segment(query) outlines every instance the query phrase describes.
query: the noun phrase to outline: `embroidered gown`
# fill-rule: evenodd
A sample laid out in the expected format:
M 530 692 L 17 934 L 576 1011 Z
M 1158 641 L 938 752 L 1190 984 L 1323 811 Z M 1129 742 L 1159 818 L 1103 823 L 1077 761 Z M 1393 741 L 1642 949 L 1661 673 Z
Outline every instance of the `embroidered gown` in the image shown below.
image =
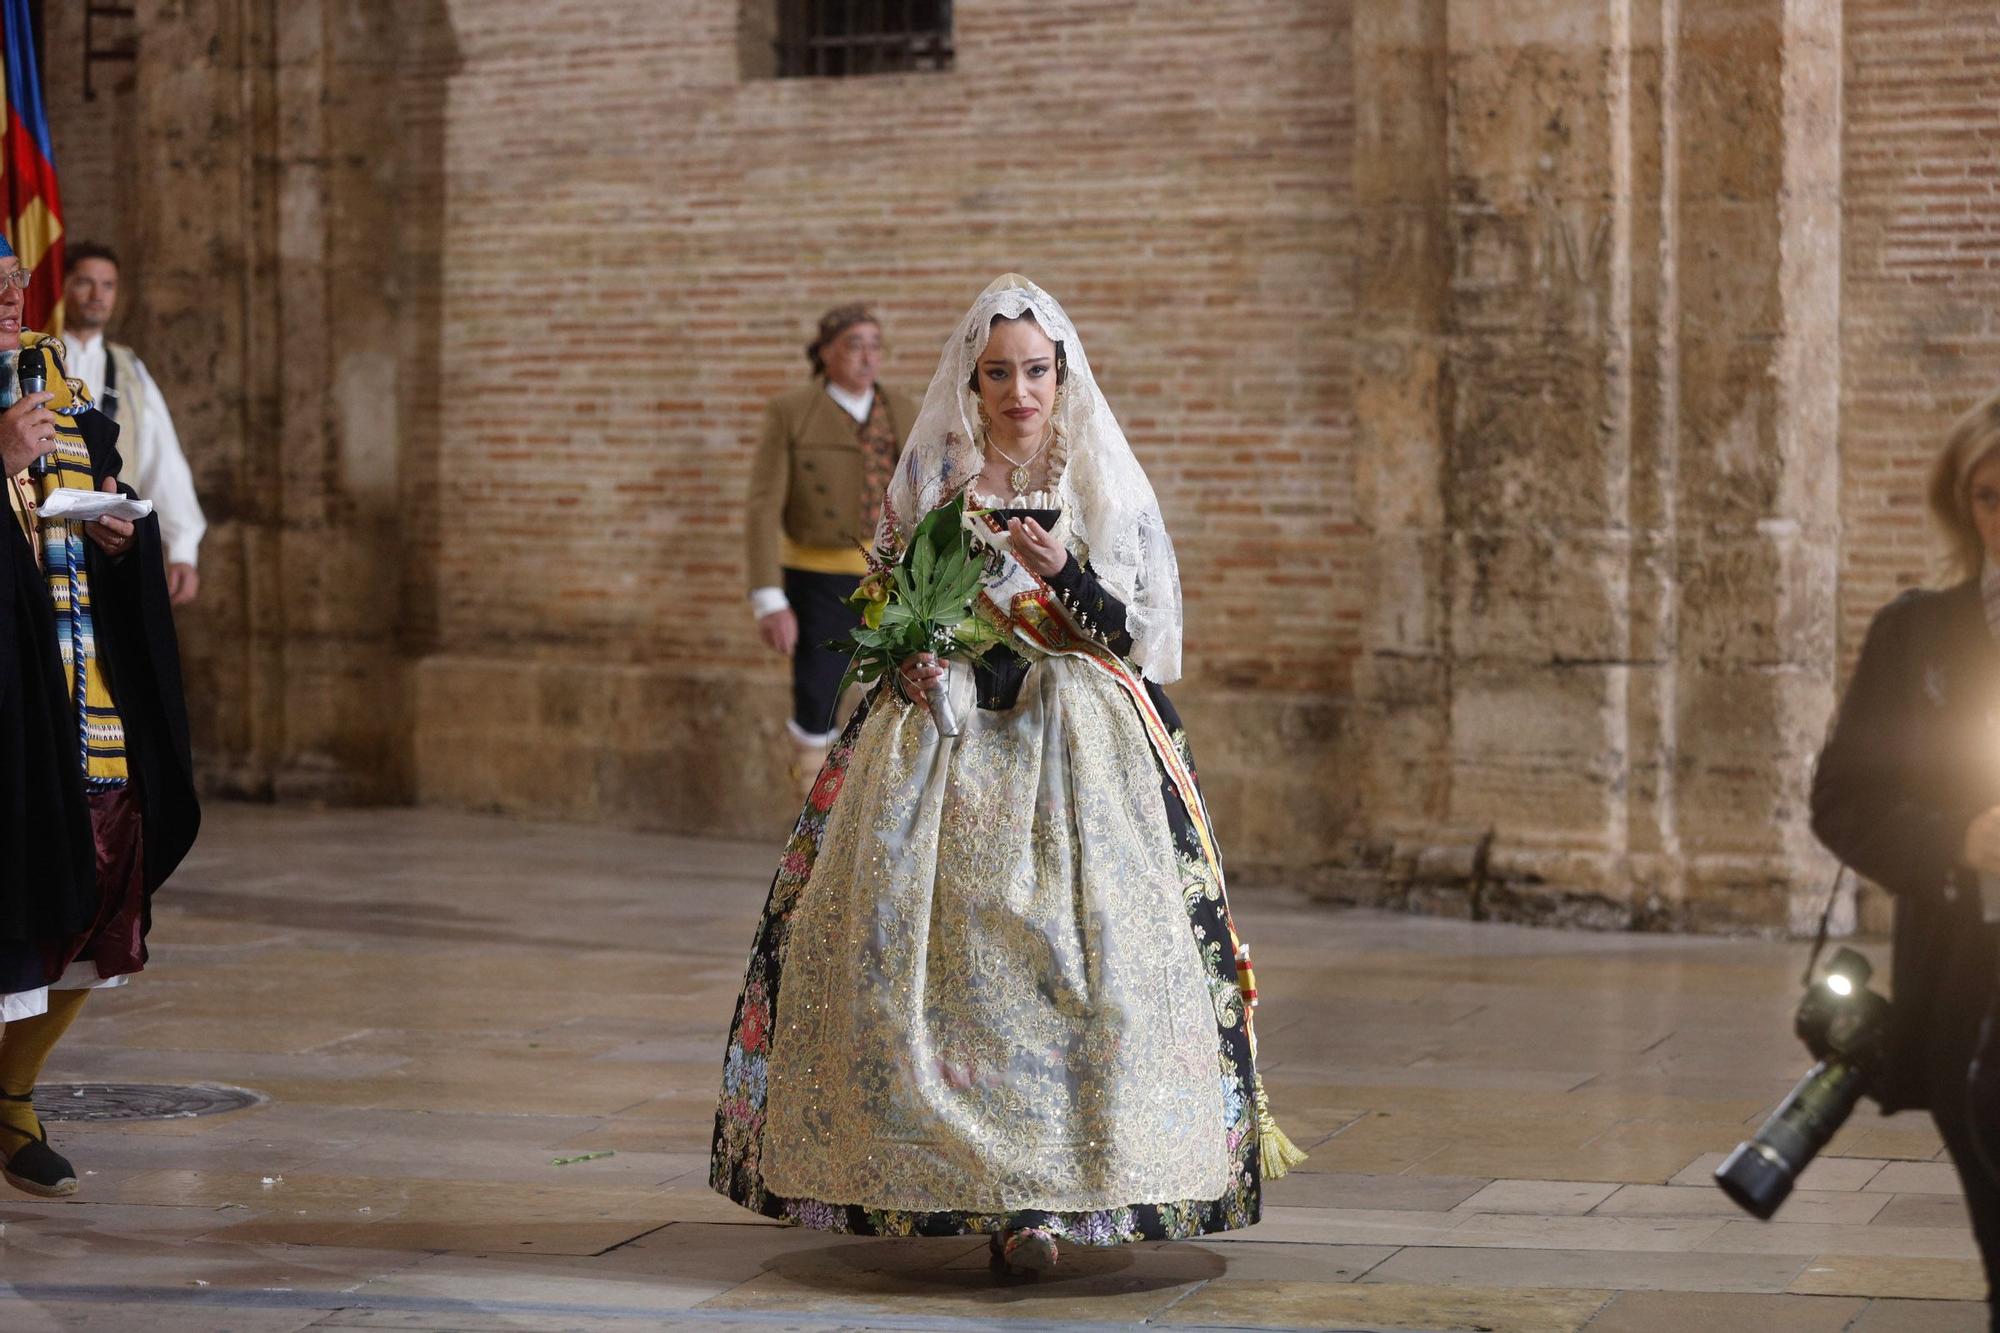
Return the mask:
M 1022 630 L 975 667 L 950 663 L 950 687 L 963 734 L 943 740 L 925 708 L 880 688 L 842 731 L 796 824 L 770 892 L 729 1036 L 712 1152 L 712 1187 L 753 1211 L 812 1227 L 861 1234 L 974 1235 L 1037 1225 L 1085 1245 L 1179 1238 L 1255 1223 L 1261 1184 L 1252 1053 L 1222 881 L 1179 720 L 1162 689 L 1130 669 L 1124 605 L 1100 584 L 1060 516 L 1051 530 L 1072 549 L 1069 563 L 1032 598 L 1013 600 Z

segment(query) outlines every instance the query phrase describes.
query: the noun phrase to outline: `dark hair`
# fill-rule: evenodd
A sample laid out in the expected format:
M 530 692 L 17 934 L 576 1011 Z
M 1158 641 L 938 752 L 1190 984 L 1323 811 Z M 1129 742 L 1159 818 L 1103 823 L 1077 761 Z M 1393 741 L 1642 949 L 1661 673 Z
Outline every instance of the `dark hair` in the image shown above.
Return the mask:
M 74 246 L 66 247 L 63 272 L 65 277 L 69 276 L 80 262 L 87 260 L 100 260 L 108 262 L 115 268 L 120 267 L 118 256 L 110 247 L 92 242 L 82 242 Z
M 875 324 L 879 330 L 880 325 L 871 307 L 866 302 L 856 302 L 833 308 L 821 317 L 813 341 L 806 345 L 806 352 L 814 375 L 823 377 L 826 373 L 822 349 L 849 329 L 861 324 Z
M 1066 383 L 1067 366 L 1065 349 L 1062 340 L 1052 339 L 1055 350 L 1056 381 L 1059 387 Z M 1021 315 L 1011 317 L 997 313 L 989 323 L 989 331 L 1003 321 L 1011 323 L 1033 318 L 1029 313 L 1025 312 Z M 979 395 L 979 382 L 978 367 L 976 362 L 969 376 L 968 386 L 975 395 Z M 1037 328 L 1041 327 L 1037 321 Z

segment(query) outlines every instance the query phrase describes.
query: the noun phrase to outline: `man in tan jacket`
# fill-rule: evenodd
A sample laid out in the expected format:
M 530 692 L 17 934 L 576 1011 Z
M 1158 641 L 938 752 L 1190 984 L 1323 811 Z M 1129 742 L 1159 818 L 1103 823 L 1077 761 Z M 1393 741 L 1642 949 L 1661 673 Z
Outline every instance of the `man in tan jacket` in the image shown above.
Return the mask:
M 764 643 L 793 660 L 793 711 L 787 727 L 796 748 L 794 770 L 803 786 L 812 783 L 836 732 L 834 715 L 845 659 L 825 646 L 853 630 L 859 615 L 846 604 L 866 570 L 861 548 L 871 543 L 887 487 L 918 410 L 914 400 L 876 384 L 883 352 L 881 327 L 869 307 L 856 303 L 827 311 L 807 349 L 816 382 L 776 397 L 767 407 L 753 466 L 748 499 L 747 558 L 751 607 Z

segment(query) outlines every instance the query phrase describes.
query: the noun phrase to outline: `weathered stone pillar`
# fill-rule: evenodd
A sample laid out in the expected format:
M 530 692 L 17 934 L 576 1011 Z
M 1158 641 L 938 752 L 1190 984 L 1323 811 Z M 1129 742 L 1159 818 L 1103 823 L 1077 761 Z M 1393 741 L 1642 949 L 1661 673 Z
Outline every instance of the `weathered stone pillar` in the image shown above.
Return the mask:
M 1820 867 L 1802 820 L 1803 781 L 1830 700 L 1834 447 L 1838 278 L 1838 11 L 1797 0 L 1616 0 L 1604 6 L 1497 6 L 1463 0 L 1407 5 L 1357 5 L 1357 196 L 1362 229 L 1357 407 L 1378 571 L 1363 689 L 1373 735 L 1367 861 L 1386 867 L 1391 891 L 1443 910 L 1602 924 L 1780 924 Z M 1441 235 L 1425 230 L 1423 207 L 1442 196 Z
M 1679 420 L 1675 810 L 1689 924 L 1805 924 L 1830 863 L 1811 840 L 1805 806 L 1811 764 L 1833 704 L 1839 483 L 1841 19 L 1839 0 L 1679 0 L 1682 49 L 1678 93 Z
M 1340 891 L 1370 897 L 1385 872 L 1394 883 L 1406 883 L 1427 851 L 1472 842 L 1443 835 L 1451 791 L 1448 768 L 1452 657 L 1446 586 L 1445 456 L 1452 405 L 1448 333 L 1452 260 L 1447 159 L 1446 0 L 1357 0 L 1354 10 L 1355 129 L 1353 175 L 1358 312 L 1354 351 L 1358 510 L 1370 527 L 1371 600 L 1357 679 L 1371 761 L 1365 777 L 1367 821 L 1374 838 Z
M 131 194 L 147 206 L 128 211 L 132 304 L 121 323 L 166 390 L 212 525 L 202 550 L 203 596 L 180 618 L 204 781 L 237 793 L 344 799 L 395 799 L 409 790 L 407 669 L 410 641 L 426 624 L 435 451 L 421 447 L 435 432 L 435 283 L 411 282 L 410 264 L 434 264 L 439 209 L 418 188 L 435 180 L 439 122 L 422 113 L 425 68 L 450 60 L 434 5 L 279 3 L 269 0 L 141 0 Z M 412 287 L 433 297 L 415 308 L 400 296 Z

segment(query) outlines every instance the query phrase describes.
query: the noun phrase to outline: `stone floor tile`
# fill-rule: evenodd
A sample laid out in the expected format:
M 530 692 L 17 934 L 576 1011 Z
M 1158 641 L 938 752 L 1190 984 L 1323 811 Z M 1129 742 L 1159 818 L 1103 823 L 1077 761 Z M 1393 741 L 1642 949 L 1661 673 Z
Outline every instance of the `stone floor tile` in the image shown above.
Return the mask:
M 581 1308 L 599 1306 L 681 1310 L 716 1296 L 756 1275 L 762 1269 L 741 1264 L 702 1263 L 655 1249 L 650 1263 L 601 1264 L 595 1257 L 549 1254 L 492 1256 L 442 1253 L 371 1281 L 353 1292 L 359 1304 L 380 1303 L 385 1296 L 457 1303 L 545 1304 Z
M 1706 1242 L 1705 1248 L 1726 1253 L 1776 1253 L 1827 1256 L 1872 1256 L 1929 1259 L 1977 1258 L 1978 1250 L 1969 1230 L 1934 1227 L 1899 1227 L 1876 1224 L 1861 1226 L 1821 1225 L 1775 1221 L 1731 1220 Z
M 1640 1139 L 1563 1147 L 1526 1142 L 1476 1143 L 1448 1142 L 1436 1152 L 1421 1159 L 1420 1168 L 1426 1172 L 1620 1183 L 1660 1183 L 1687 1157 L 1680 1145 Z
M 1757 1333 L 1843 1333 L 1869 1302 L 1858 1298 L 1757 1294 L 1629 1291 L 1620 1293 L 1589 1323 L 1590 1333 L 1693 1333 L 1697 1330 L 1731 1331 L 1756 1329 Z
M 1440 1291 L 1433 1288 L 1380 1284 L 1325 1284 L 1306 1282 L 1242 1282 L 1226 1278 L 1209 1283 L 1172 1306 L 1152 1322 L 1162 1325 L 1303 1329 L 1419 1329 L 1453 1333 L 1476 1330 L 1493 1333 L 1578 1333 L 1605 1304 L 1611 1293 L 1585 1290 L 1463 1289 Z
M 1412 1247 L 1406 1247 L 1359 1280 L 1365 1283 L 1389 1282 L 1413 1285 L 1538 1287 L 1780 1293 L 1789 1289 L 1807 1261 L 1793 1256 L 1587 1250 Z
M 339 1313 L 336 1305 L 319 1308 L 244 1308 L 221 1304 L 164 1306 L 157 1301 L 138 1302 L 30 1299 L 0 1303 L 8 1333 L 145 1333 L 286 1333 L 321 1326 L 321 1321 Z
M 984 1262 L 952 1263 L 934 1243 L 874 1240 L 782 1257 L 764 1273 L 696 1307 L 698 1311 L 737 1310 L 795 1314 L 809 1312 L 855 1318 L 873 1314 L 903 1316 L 940 1316 L 994 1323 L 1016 1320 L 1143 1322 L 1157 1316 L 1190 1291 L 1222 1275 L 1225 1261 L 1213 1254 L 1142 1252 L 1132 1247 L 1066 1250 L 1057 1268 L 1033 1283 L 997 1283 Z
M 1517 1214 L 1467 1215 L 1463 1224 L 1449 1232 L 1449 1244 L 1511 1248 L 1655 1251 L 1681 1251 L 1712 1248 L 1712 1239 L 1732 1222 L 1721 1218 L 1633 1218 L 1586 1216 L 1541 1216 Z
M 0 1255 L 29 1243 L 69 1246 L 94 1246 L 119 1237 L 144 1237 L 155 1243 L 172 1245 L 210 1233 L 221 1226 L 259 1215 L 253 1210 L 227 1210 L 204 1207 L 154 1207 L 71 1200 L 62 1201 L 0 1202 Z
M 1620 1187 L 1609 1184 L 1563 1181 L 1523 1180 L 1496 1180 L 1456 1205 L 1455 1211 L 1465 1212 L 1552 1215 L 1589 1213 Z
M 390 1247 L 412 1252 L 447 1251 L 462 1253 L 534 1253 L 572 1255 L 597 1255 L 662 1226 L 672 1219 L 632 1220 L 549 1220 L 529 1214 L 479 1221 L 454 1221 L 438 1218 L 364 1222 L 314 1220 L 306 1217 L 267 1217 L 215 1229 L 206 1238 L 233 1243 L 375 1248 Z
M 1838 1132 L 1824 1151 L 1825 1155 L 1865 1157 L 1927 1161 L 1936 1159 L 1943 1153 L 1943 1143 L 1927 1113 L 1906 1113 L 1886 1118 L 1857 1114 Z
M 1263 1193 L 1268 1206 L 1434 1212 L 1446 1212 L 1492 1183 L 1484 1178 L 1419 1175 L 1395 1175 L 1297 1170 L 1278 1180 L 1266 1182 Z
M 1896 1161 L 1887 1163 L 1864 1187 L 1871 1191 L 1901 1194 L 1963 1195 L 1963 1188 L 1955 1169 L 1949 1162 L 1923 1162 Z
M 1871 1302 L 1859 1318 L 1850 1326 L 1849 1333 L 1987 1333 L 1991 1326 L 1988 1309 L 1983 1302 L 1892 1299 L 1878 1299 Z
M 1213 1244 L 1231 1244 L 1253 1241 L 1375 1245 L 1439 1244 L 1469 1219 L 1462 1214 L 1387 1210 L 1265 1207 L 1260 1223 L 1244 1230 L 1217 1233 L 1205 1239 Z
M 1987 1288 L 1983 1267 L 1977 1259 L 1894 1258 L 1871 1255 L 1819 1256 L 1804 1268 L 1788 1289 L 1801 1294 L 1861 1295 L 1948 1301 L 1983 1301 Z
M 1890 1198 L 1874 1220 L 1881 1225 L 1949 1228 L 1964 1231 L 1970 1227 L 1969 1212 L 1962 1196 L 1914 1194 L 1899 1194 Z
M 100 1288 L 114 1279 L 119 1288 L 141 1288 L 157 1292 L 210 1292 L 307 1289 L 340 1292 L 414 1264 L 421 1257 L 405 1251 L 299 1246 L 253 1246 L 192 1240 L 163 1245 L 155 1234 L 91 1236 L 86 1246 L 68 1238 L 35 1242 L 16 1237 L 10 1228 L 5 1246 L 0 1248 L 0 1271 L 13 1281 L 44 1287 Z
M 1697 1186 L 1624 1185 L 1591 1212 L 1597 1216 L 1712 1217 L 1745 1218 L 1744 1210 L 1719 1189 L 1710 1184 Z M 1796 1191 L 1784 1201 L 1778 1217 L 1785 1222 L 1863 1225 L 1880 1216 L 1889 1203 L 1884 1197 L 1859 1191 Z

